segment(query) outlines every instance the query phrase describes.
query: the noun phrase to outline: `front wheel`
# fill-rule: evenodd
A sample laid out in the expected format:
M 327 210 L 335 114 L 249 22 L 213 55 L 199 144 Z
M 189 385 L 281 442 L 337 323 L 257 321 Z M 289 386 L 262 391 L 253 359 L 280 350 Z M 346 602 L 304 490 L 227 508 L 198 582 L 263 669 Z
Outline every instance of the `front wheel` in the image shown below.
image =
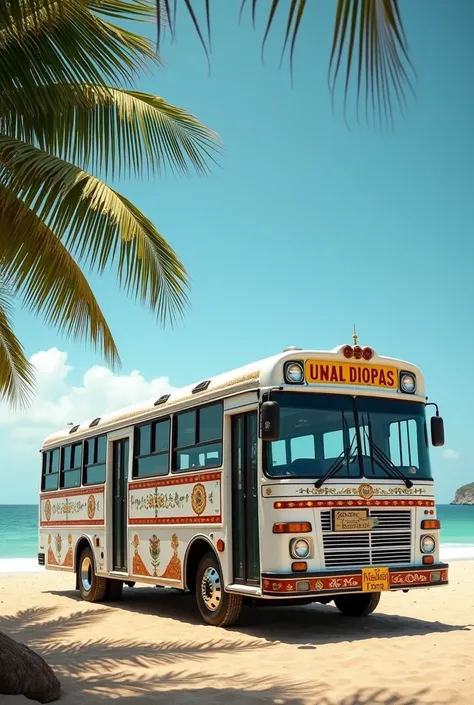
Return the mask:
M 198 567 L 196 579 L 196 600 L 200 614 L 205 622 L 213 626 L 227 627 L 237 623 L 242 607 L 242 596 L 224 592 L 222 576 L 220 566 L 214 554 L 209 552 L 201 560 Z
M 378 605 L 380 600 L 380 592 L 374 593 L 366 593 L 345 595 L 335 598 L 334 599 L 334 603 L 341 613 L 346 616 L 357 617 L 368 615 L 374 611 Z
M 79 579 L 79 589 L 81 596 L 85 601 L 92 602 L 99 602 L 103 600 L 106 594 L 107 584 L 107 580 L 95 574 L 94 560 L 91 548 L 85 547 L 81 554 L 78 567 Z

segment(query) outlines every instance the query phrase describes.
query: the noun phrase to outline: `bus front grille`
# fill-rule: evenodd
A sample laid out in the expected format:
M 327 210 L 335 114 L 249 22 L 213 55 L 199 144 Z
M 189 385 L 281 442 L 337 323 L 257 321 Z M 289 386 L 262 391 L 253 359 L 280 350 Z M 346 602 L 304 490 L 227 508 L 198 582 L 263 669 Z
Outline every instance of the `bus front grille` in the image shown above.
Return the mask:
M 372 531 L 360 532 L 332 532 L 332 511 L 321 511 L 321 525 L 324 553 L 325 567 L 329 569 L 345 566 L 366 565 L 391 565 L 411 562 L 411 510 L 395 510 L 369 509 L 369 517 L 378 520 L 378 524 Z

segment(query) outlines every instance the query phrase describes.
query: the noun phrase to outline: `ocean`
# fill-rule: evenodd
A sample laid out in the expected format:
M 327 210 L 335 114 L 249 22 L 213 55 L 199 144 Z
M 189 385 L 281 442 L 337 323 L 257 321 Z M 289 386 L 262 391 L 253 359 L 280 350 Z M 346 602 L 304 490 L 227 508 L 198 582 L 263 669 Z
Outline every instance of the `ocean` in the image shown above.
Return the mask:
M 37 505 L 0 505 L 0 572 L 27 572 L 41 570 L 37 564 L 37 527 L 38 509 Z M 474 506 L 437 505 L 437 516 L 441 522 L 441 559 L 446 560 L 474 558 Z

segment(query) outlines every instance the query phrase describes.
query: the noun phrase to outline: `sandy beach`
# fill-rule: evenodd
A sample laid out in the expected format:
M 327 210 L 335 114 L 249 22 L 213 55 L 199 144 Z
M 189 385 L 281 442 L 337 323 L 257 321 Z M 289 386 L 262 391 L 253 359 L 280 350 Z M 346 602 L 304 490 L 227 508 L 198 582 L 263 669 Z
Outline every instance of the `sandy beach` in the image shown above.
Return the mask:
M 246 610 L 241 624 L 229 631 L 202 626 L 197 619 L 192 597 L 175 591 L 141 588 L 125 589 L 123 600 L 115 606 L 93 605 L 80 601 L 73 587 L 73 576 L 55 573 L 0 575 L 0 629 L 38 651 L 53 668 L 64 686 L 63 705 L 91 705 L 117 699 L 121 705 L 164 703 L 168 705 L 250 704 L 266 702 L 281 705 L 411 705 L 472 704 L 474 685 L 473 655 L 474 651 L 474 562 L 453 562 L 449 587 L 383 596 L 377 612 L 364 621 L 342 618 L 335 608 L 319 606 Z M 1 705 L 23 705 L 30 702 L 21 696 L 0 696 Z

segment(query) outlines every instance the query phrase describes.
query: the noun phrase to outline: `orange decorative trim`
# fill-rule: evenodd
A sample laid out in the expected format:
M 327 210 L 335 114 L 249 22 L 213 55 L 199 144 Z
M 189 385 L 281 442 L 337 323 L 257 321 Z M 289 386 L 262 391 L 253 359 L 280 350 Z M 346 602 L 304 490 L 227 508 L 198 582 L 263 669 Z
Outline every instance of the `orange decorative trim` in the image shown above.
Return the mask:
M 129 526 L 138 525 L 145 525 L 184 524 L 218 524 L 222 523 L 222 516 L 219 515 L 214 517 L 210 516 L 177 517 L 165 518 L 148 517 L 144 518 L 129 518 Z
M 104 526 L 104 519 L 97 520 L 79 519 L 77 520 L 65 520 L 45 521 L 41 521 L 40 524 L 41 527 L 74 526 L 81 526 L 85 525 L 90 526 Z
M 429 500 L 361 500 L 300 500 L 278 501 L 274 502 L 274 509 L 287 509 L 319 507 L 360 507 L 370 506 L 383 507 L 387 506 L 408 507 L 418 506 L 423 507 L 434 507 L 436 502 Z
M 69 548 L 68 550 L 65 558 L 62 565 L 65 567 L 73 567 L 73 552 L 72 548 Z
M 133 481 L 128 484 L 128 489 L 129 491 L 153 488 L 158 487 L 172 486 L 186 484 L 192 484 L 200 482 L 207 482 L 221 479 L 221 471 L 205 474 L 192 474 L 187 475 L 185 474 L 174 477 L 170 477 L 167 479 L 143 481 Z
M 310 590 L 305 592 L 336 592 L 341 591 L 362 592 L 362 574 L 323 576 L 308 578 L 302 573 L 298 579 L 263 579 L 263 591 L 268 594 L 293 593 L 297 592 L 296 587 L 297 582 L 306 581 L 310 582 Z M 441 570 L 441 582 L 431 583 L 431 572 L 439 573 L 439 570 L 418 570 L 414 569 L 407 571 L 390 572 L 390 588 L 395 589 L 399 587 L 432 586 L 436 586 L 448 582 L 448 569 Z M 302 595 L 306 593 L 298 591 Z
M 63 490 L 55 492 L 49 492 L 40 494 L 40 501 L 43 500 L 58 498 L 67 498 L 73 496 L 83 495 L 100 494 L 104 493 L 104 485 L 97 487 L 92 486 L 80 489 L 72 490 L 63 489 Z

